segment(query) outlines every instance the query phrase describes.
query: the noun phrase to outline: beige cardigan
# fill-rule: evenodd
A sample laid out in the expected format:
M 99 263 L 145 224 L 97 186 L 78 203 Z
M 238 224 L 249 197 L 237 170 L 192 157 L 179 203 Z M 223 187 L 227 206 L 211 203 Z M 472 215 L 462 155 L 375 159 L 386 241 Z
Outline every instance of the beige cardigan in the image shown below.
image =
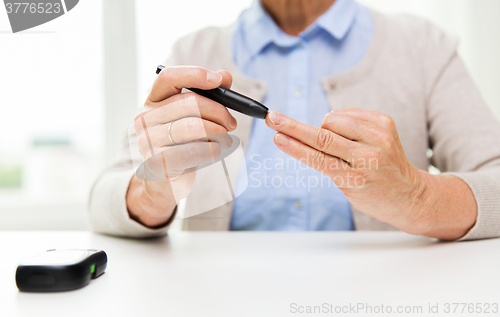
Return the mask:
M 322 85 L 332 109 L 343 107 L 356 107 L 376 110 L 388 114 L 395 120 L 405 152 L 410 162 L 420 169 L 427 170 L 431 163 L 444 172 L 450 172 L 466 181 L 474 193 L 478 206 L 478 216 L 476 224 L 463 239 L 476 239 L 500 236 L 500 125 L 485 104 L 456 52 L 457 40 L 445 34 L 434 26 L 422 20 L 408 16 L 388 16 L 373 12 L 374 19 L 374 37 L 371 47 L 362 62 L 348 72 L 323 78 Z M 168 226 L 160 229 L 149 229 L 130 219 L 127 211 L 125 199 L 129 182 L 134 172 L 128 147 L 121 159 L 102 174 L 94 186 L 90 198 L 90 216 L 93 229 L 98 232 L 124 236 L 145 237 L 166 234 Z M 167 65 L 197 65 L 213 70 L 226 69 L 233 74 L 233 89 L 261 101 L 266 93 L 266 84 L 249 78 L 240 73 L 232 59 L 230 41 L 230 27 L 205 29 L 178 40 Z M 231 196 L 227 189 L 227 183 L 214 181 L 218 176 L 206 173 L 197 175 L 193 191 L 186 200 L 186 211 L 192 214 L 202 207 L 203 203 L 217 197 L 229 202 L 207 212 L 182 220 L 184 230 L 228 230 L 232 212 Z M 376 220 L 354 209 L 353 214 L 356 230 L 396 230 L 393 226 Z M 241 139 L 243 147 L 247 145 L 253 119 L 233 112 L 238 121 L 238 127 L 233 133 Z M 239 162 L 233 162 L 227 166 L 230 178 L 235 181 Z M 430 147 L 433 152 L 432 158 L 428 158 L 427 151 Z

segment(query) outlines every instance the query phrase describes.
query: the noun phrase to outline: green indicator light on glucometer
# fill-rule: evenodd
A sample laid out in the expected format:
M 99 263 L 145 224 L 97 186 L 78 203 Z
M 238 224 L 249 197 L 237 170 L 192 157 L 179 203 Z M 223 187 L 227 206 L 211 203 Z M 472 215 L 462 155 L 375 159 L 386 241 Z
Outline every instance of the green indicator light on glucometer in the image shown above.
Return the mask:
M 95 271 L 95 264 L 92 264 L 90 268 L 90 273 L 94 273 Z

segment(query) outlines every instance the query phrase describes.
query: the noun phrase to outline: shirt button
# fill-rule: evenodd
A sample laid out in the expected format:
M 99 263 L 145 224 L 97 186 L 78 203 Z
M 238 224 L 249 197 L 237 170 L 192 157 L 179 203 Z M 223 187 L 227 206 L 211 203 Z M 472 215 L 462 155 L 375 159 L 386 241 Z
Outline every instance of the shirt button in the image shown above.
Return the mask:
M 293 93 L 296 98 L 299 98 L 301 96 L 302 92 L 300 88 L 295 88 L 297 89 L 294 89 Z
M 302 44 L 300 42 L 296 44 L 296 48 L 301 48 L 302 46 Z
M 298 200 L 294 202 L 294 205 L 296 209 L 300 209 L 302 206 L 300 202 L 300 200 L 299 202 Z

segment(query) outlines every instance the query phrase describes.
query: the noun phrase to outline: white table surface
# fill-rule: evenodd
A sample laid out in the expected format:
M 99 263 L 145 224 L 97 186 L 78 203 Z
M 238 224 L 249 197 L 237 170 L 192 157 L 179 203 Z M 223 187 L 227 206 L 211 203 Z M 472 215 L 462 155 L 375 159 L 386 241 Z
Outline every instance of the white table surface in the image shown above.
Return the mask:
M 0 264 L 0 316 L 253 316 L 276 316 L 313 315 L 292 313 L 292 302 L 299 306 L 320 306 L 327 303 L 338 307 L 361 304 L 390 307 L 422 306 L 423 312 L 414 316 L 496 316 L 500 314 L 443 314 L 445 303 L 500 303 L 500 239 L 453 243 L 443 243 L 433 239 L 408 235 L 400 232 L 303 232 L 299 233 L 273 232 L 176 232 L 167 238 L 152 240 L 136 240 L 115 238 L 86 232 L 5 232 L 0 232 L 0 241 L 3 251 Z M 22 293 L 17 290 L 14 279 L 17 262 L 50 248 L 98 248 L 106 251 L 109 259 L 106 273 L 82 289 L 59 293 Z M 361 310 L 357 313 L 325 314 L 320 315 L 353 316 L 373 316 L 382 314 L 364 314 Z M 440 314 L 427 314 L 429 304 L 439 304 Z

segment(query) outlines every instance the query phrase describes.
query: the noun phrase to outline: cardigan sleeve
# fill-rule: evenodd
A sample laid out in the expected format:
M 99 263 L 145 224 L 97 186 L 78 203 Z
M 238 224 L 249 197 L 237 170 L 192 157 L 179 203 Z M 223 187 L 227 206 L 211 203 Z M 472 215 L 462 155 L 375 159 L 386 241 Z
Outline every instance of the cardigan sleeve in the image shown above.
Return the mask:
M 177 207 L 168 223 L 161 227 L 155 229 L 149 228 L 141 224 L 130 217 L 126 203 L 126 197 L 130 182 L 135 173 L 135 167 L 139 166 L 142 162 L 140 155 L 133 155 L 130 153 L 138 153 L 137 136 L 133 128 L 130 129 L 119 157 L 116 162 L 107 168 L 98 178 L 94 184 L 90 194 L 89 205 L 89 213 L 91 226 L 93 231 L 105 234 L 128 237 L 141 238 L 146 238 L 166 235 L 169 227 L 176 215 Z M 179 64 L 179 46 L 177 42 L 165 65 L 167 66 Z
M 427 105 L 430 146 L 433 151 L 432 163 L 444 173 L 454 175 L 466 182 L 471 189 L 476 199 L 478 211 L 476 222 L 472 229 L 459 240 L 466 240 L 500 237 L 500 124 L 491 111 L 486 105 L 479 93 L 459 56 L 453 52 L 437 76 L 429 96 Z

